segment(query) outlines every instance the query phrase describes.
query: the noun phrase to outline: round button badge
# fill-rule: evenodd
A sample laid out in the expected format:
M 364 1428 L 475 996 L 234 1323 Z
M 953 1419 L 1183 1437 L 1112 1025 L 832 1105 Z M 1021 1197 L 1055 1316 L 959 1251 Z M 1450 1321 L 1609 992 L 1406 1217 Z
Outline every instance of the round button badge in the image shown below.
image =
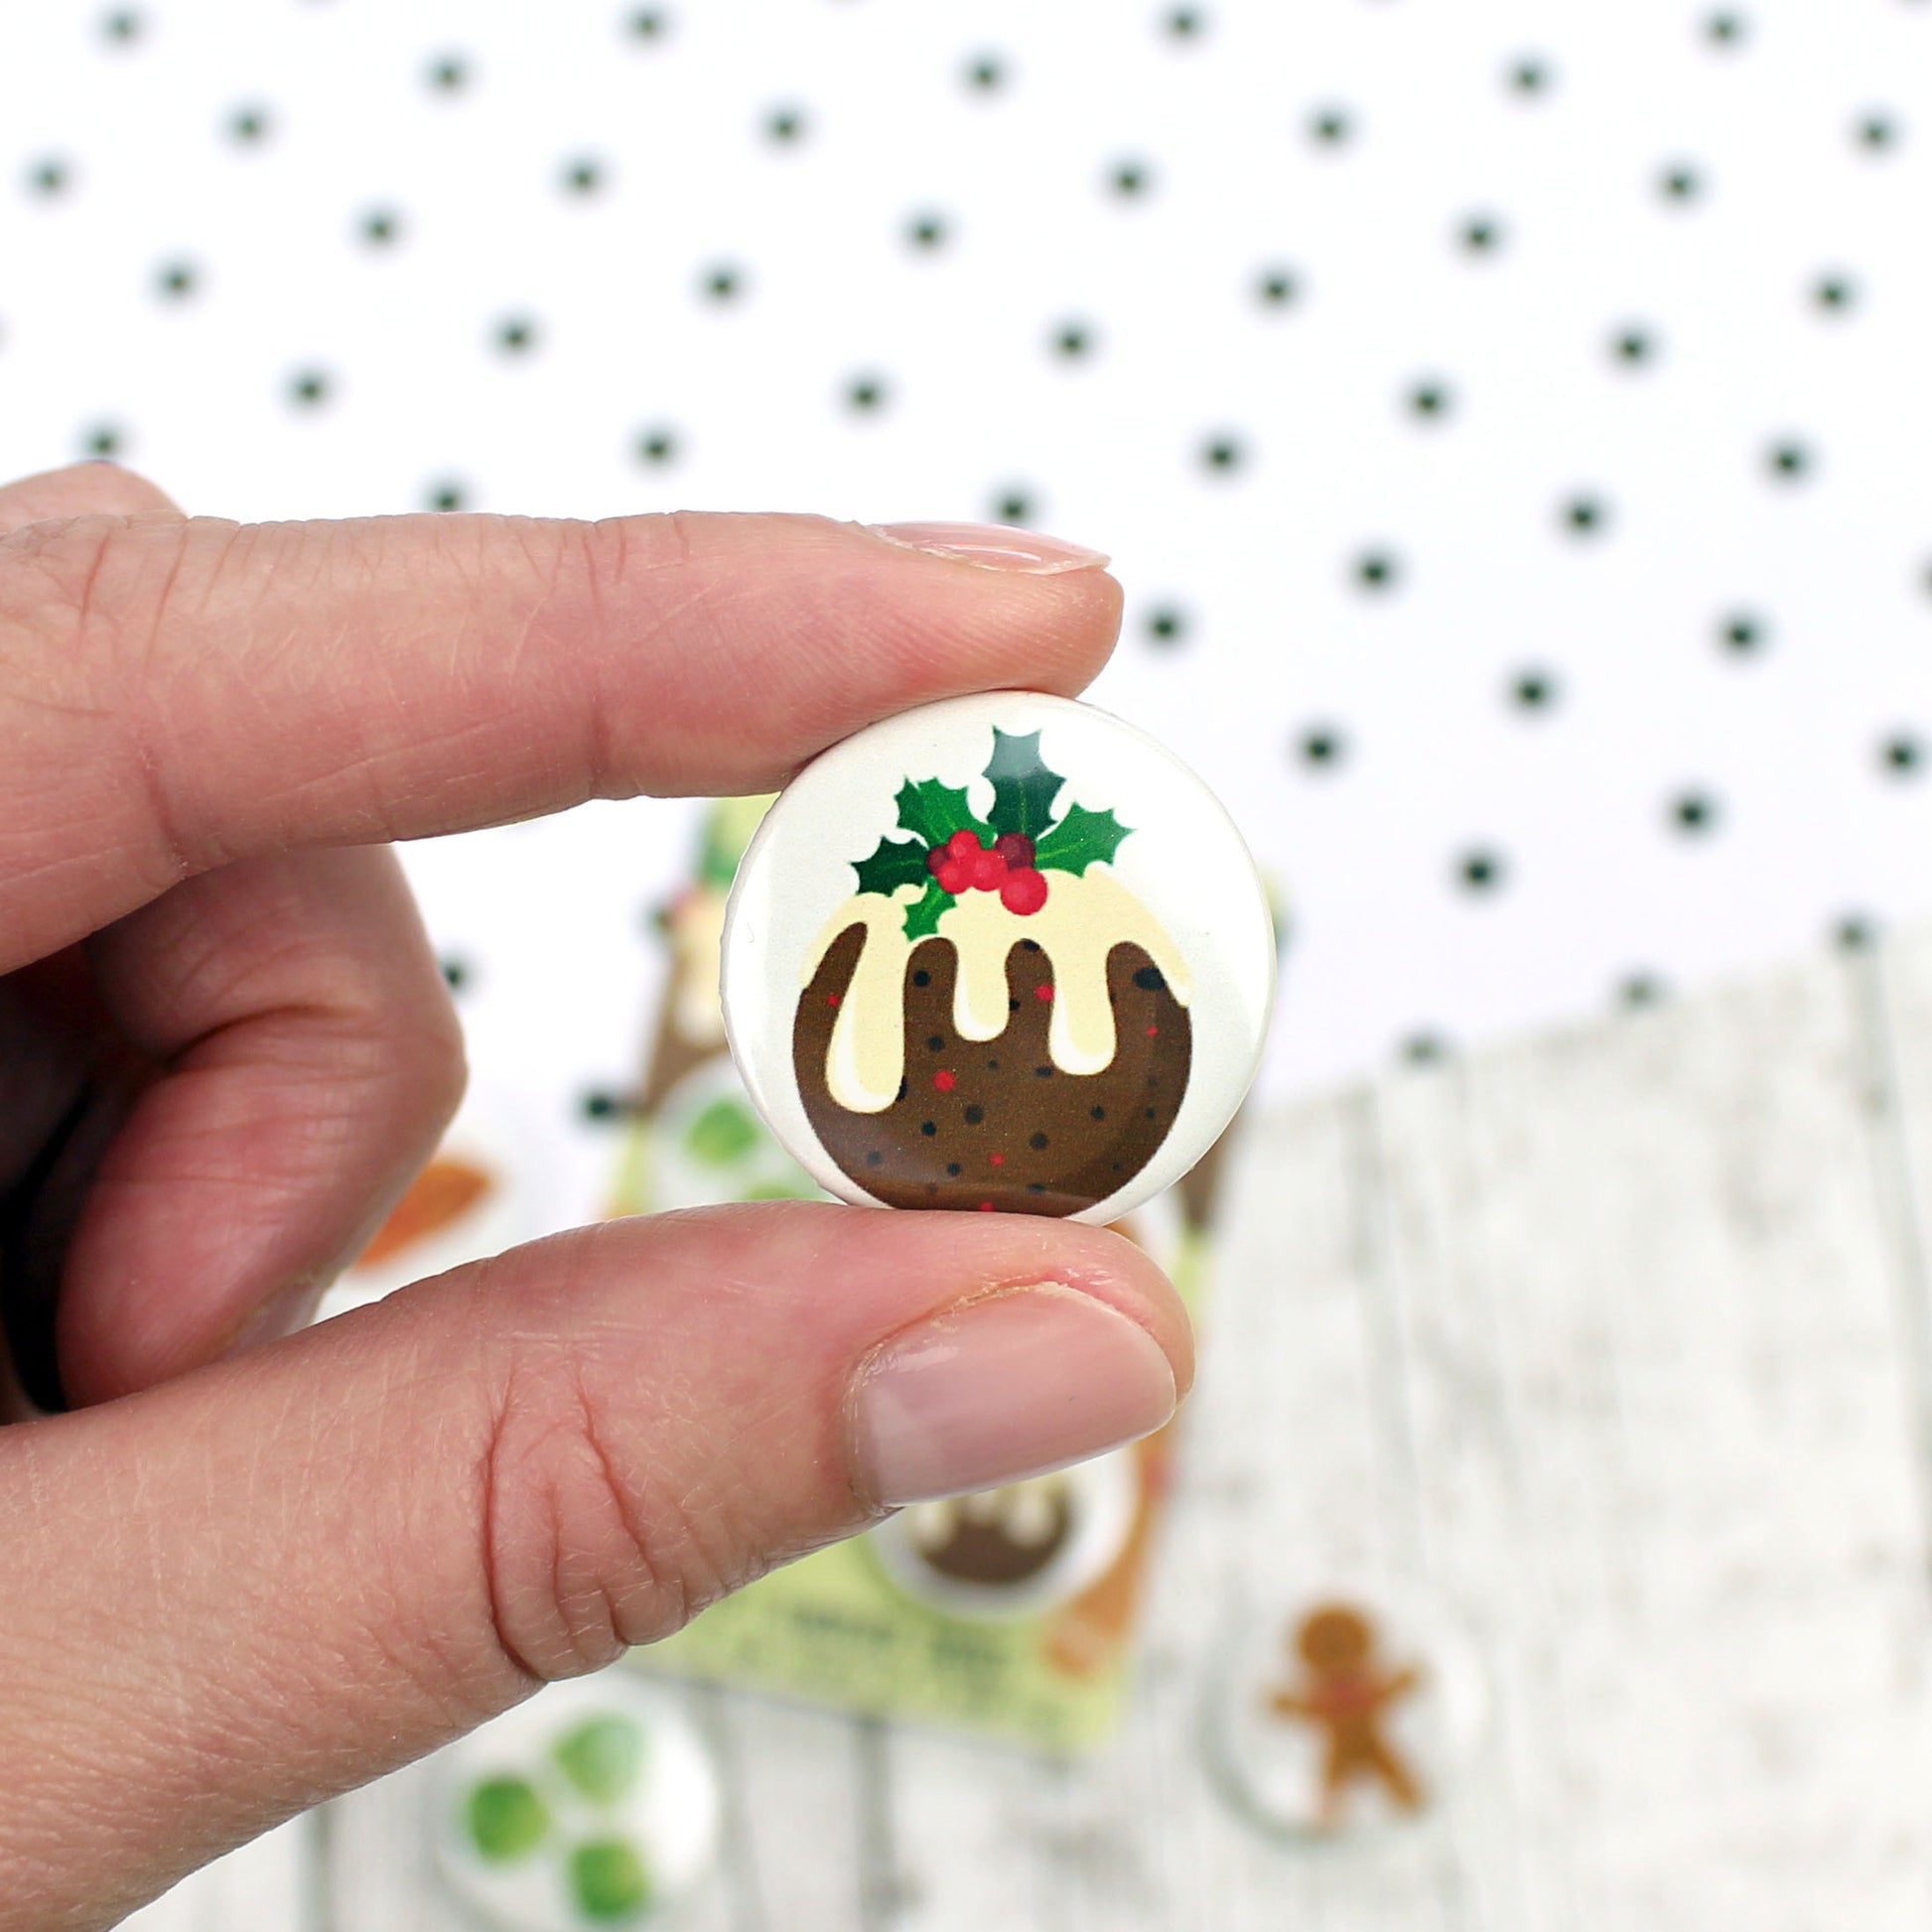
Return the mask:
M 1225 811 L 1194 773 L 1143 733 L 1088 705 L 1029 692 L 1003 692 L 943 701 L 872 726 L 823 754 L 777 799 L 741 862 L 726 916 L 721 987 L 728 1036 L 748 1091 L 781 1143 L 818 1183 L 847 1201 L 902 1207 L 1000 1210 L 1112 1222 L 1180 1177 L 1213 1144 L 1238 1109 L 1258 1066 L 1276 971 L 1271 909 L 1243 841 Z

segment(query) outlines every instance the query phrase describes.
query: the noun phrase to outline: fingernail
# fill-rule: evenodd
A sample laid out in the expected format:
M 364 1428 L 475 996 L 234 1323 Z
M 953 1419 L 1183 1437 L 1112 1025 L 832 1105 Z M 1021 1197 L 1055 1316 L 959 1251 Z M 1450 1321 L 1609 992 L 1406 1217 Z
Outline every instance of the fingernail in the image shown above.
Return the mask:
M 992 1487 L 1044 1472 L 1136 1440 L 1167 1423 L 1176 1405 L 1175 1381 L 1167 1356 L 1146 1330 L 1102 1302 L 1055 1284 L 1007 1290 L 960 1306 L 892 1339 L 861 1370 L 852 1411 L 860 1475 L 879 1502 L 895 1505 Z
M 893 545 L 985 568 L 1035 574 L 1051 574 L 1104 567 L 1110 559 L 1102 552 L 1035 532 L 996 525 L 940 522 L 909 522 L 866 527 Z

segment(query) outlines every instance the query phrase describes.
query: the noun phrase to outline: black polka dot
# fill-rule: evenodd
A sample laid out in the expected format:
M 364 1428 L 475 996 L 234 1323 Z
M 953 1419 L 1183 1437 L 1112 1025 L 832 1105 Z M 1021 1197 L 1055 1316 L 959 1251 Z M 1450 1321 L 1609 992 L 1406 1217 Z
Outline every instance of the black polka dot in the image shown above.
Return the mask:
M 581 1094 L 579 1102 L 579 1111 L 585 1119 L 594 1122 L 605 1122 L 620 1118 L 631 1110 L 622 1096 L 606 1089 L 593 1089 Z
M 1556 706 L 1559 695 L 1559 686 L 1554 676 L 1546 670 L 1534 668 L 1521 671 L 1510 682 L 1510 697 L 1520 710 L 1533 715 L 1546 714 Z
M 145 21 L 139 13 L 126 9 L 116 9 L 103 16 L 100 25 L 102 37 L 112 45 L 129 45 L 141 38 L 145 31 Z
M 1502 855 L 1490 849 L 1477 847 L 1462 854 L 1455 861 L 1455 875 L 1458 885 L 1467 893 L 1484 894 L 1499 890 L 1506 878 L 1507 867 Z
M 877 1151 L 867 1153 L 866 1159 L 868 1167 L 877 1168 L 884 1164 L 884 1153 Z
M 400 236 L 402 229 L 402 217 L 394 208 L 378 207 L 365 211 L 358 224 L 359 236 L 366 244 L 377 247 L 385 247 L 394 243 Z
M 1385 549 L 1373 548 L 1359 553 L 1352 563 L 1351 574 L 1358 589 L 1371 594 L 1387 593 L 1397 587 L 1402 578 L 1402 566 L 1395 554 Z
M 1877 154 L 1890 152 L 1898 146 L 1902 138 L 1902 130 L 1896 118 L 1887 111 L 1874 109 L 1866 112 L 1860 117 L 1856 125 L 1855 136 L 1858 145 L 1867 152 Z
M 1448 1058 L 1449 1050 L 1447 1040 L 1441 1035 L 1428 1031 L 1420 1031 L 1407 1035 L 1399 1047 L 1400 1057 L 1412 1065 L 1423 1066 L 1438 1064 Z
M 848 380 L 843 391 L 843 399 L 847 408 L 856 414 L 875 414 L 885 407 L 889 398 L 888 384 L 883 376 L 875 372 L 857 374 Z
M 1711 794 L 1698 790 L 1688 790 L 1671 799 L 1669 810 L 1669 821 L 1673 828 L 1689 836 L 1701 836 L 1715 830 L 1720 814 L 1718 802 Z
M 1145 622 L 1146 634 L 1153 643 L 1164 647 L 1172 647 L 1185 640 L 1190 624 L 1189 618 L 1183 610 L 1171 604 L 1154 607 L 1148 614 Z
M 432 483 L 425 491 L 425 503 L 428 508 L 435 511 L 452 512 L 464 510 L 469 499 L 469 493 L 462 482 L 452 479 L 443 479 Z
M 1035 1193 L 1043 1193 L 1045 1189 L 1045 1184 L 1041 1182 L 1029 1182 L 1026 1190 Z
M 1453 406 L 1453 394 L 1447 382 L 1439 378 L 1423 378 L 1414 383 L 1407 392 L 1406 401 L 1410 413 L 1419 421 L 1427 423 L 1441 422 L 1450 414 Z
M 1167 984 L 1164 976 L 1158 968 L 1148 967 L 1136 971 L 1133 977 L 1133 982 L 1138 989 L 1149 992 L 1158 992 L 1164 990 Z
M 1350 142 L 1356 134 L 1354 117 L 1348 108 L 1339 104 L 1329 103 L 1317 107 L 1309 114 L 1307 125 L 1308 137 L 1319 147 L 1338 148 Z
M 1701 198 L 1706 188 L 1700 170 L 1688 161 L 1677 161 L 1665 165 L 1659 172 L 1657 185 L 1659 194 L 1668 204 L 1687 205 Z
M 658 467 L 666 466 L 676 461 L 680 453 L 680 439 L 677 432 L 667 425 L 660 424 L 647 427 L 637 433 L 633 446 L 636 456 L 641 462 Z
M 1096 341 L 1096 333 L 1091 325 L 1083 321 L 1069 320 L 1058 325 L 1051 334 L 1051 347 L 1061 359 L 1072 361 L 1085 359 L 1093 352 Z
M 1648 326 L 1633 323 L 1623 325 L 1611 333 L 1609 346 L 1612 359 L 1625 368 L 1642 368 L 1651 365 L 1658 357 L 1660 346 L 1656 333 Z
M 1638 1010 L 1654 1007 L 1664 999 L 1665 988 L 1658 976 L 1646 971 L 1637 971 L 1624 976 L 1617 986 L 1617 1000 L 1625 1009 Z
M 957 1177 L 963 1171 L 962 1165 L 958 1163 L 949 1163 L 946 1170 L 948 1175 Z
M 717 263 L 702 271 L 699 284 L 701 294 L 709 301 L 721 305 L 737 301 L 744 292 L 745 280 L 742 270 L 730 263 Z
M 1744 611 L 1732 611 L 1721 619 L 1717 630 L 1718 642 L 1727 652 L 1740 656 L 1756 655 L 1766 646 L 1770 629 L 1765 620 L 1755 614 Z
M 1089 1109 L 1090 1117 L 1097 1121 L 1104 1121 L 1106 1117 L 1106 1109 L 1102 1106 L 1095 1106 Z
M 923 1137 L 934 1137 L 938 1133 L 936 1122 L 926 1121 L 921 1124 L 920 1131 Z
M 1177 6 L 1168 12 L 1163 23 L 1166 32 L 1171 39 L 1181 42 L 1197 41 L 1206 31 L 1206 19 L 1198 8 L 1191 6 Z
M 1869 950 L 1877 943 L 1879 932 L 1876 920 L 1867 914 L 1854 912 L 1841 915 L 1834 928 L 1832 936 L 1835 944 L 1843 950 L 1850 952 L 1861 952 Z
M 1857 305 L 1859 291 L 1856 282 L 1844 272 L 1828 271 L 1817 276 L 1811 284 L 1810 293 L 1811 301 L 1820 312 L 1829 316 L 1844 315 Z
M 1002 524 L 1025 527 L 1031 525 L 1038 513 L 1038 505 L 1033 494 L 1025 486 L 1011 486 L 995 494 L 992 504 L 993 520 Z
M 1607 529 L 1610 518 L 1609 508 L 1605 500 L 1593 493 L 1580 492 L 1564 500 L 1559 511 L 1560 526 L 1568 534 L 1580 538 L 1600 536 Z
M 1547 93 L 1553 84 L 1554 76 L 1550 63 L 1540 55 L 1524 55 L 1517 58 L 1509 64 L 1506 76 L 1508 86 L 1520 96 L 1537 97 Z
M 1255 298 L 1264 309 L 1279 310 L 1291 307 L 1301 299 L 1303 285 L 1301 275 L 1292 268 L 1277 265 L 1264 268 L 1257 273 L 1253 285 Z
M 70 164 L 62 158 L 49 156 L 30 164 L 25 176 L 25 185 L 31 194 L 51 199 L 66 194 L 73 183 L 73 172 Z
M 493 333 L 494 345 L 502 352 L 509 355 L 522 355 L 535 349 L 539 340 L 539 330 L 535 319 L 527 315 L 504 317 L 495 327 Z
M 1039 1064 L 1034 1069 L 1036 1077 L 1050 1078 L 1054 1070 L 1051 1064 Z
M 984 1107 L 977 1105 L 968 1105 L 963 1112 L 963 1119 L 967 1125 L 980 1125 L 984 1119 Z
M 1244 467 L 1246 456 L 1243 444 L 1238 437 L 1229 432 L 1219 432 L 1204 439 L 1199 450 L 1199 462 L 1209 474 L 1226 476 L 1234 474 Z
M 1922 740 L 1912 734 L 1898 733 L 1889 737 L 1880 748 L 1880 765 L 1891 776 L 1917 776 L 1924 770 L 1926 759 L 1926 749 Z
M 964 67 L 963 75 L 966 84 L 972 91 L 988 94 L 998 91 L 1006 86 L 1010 77 L 1008 64 L 999 54 L 984 53 L 971 58 Z
M 1742 15 L 1730 9 L 1722 9 L 1708 14 L 1703 23 L 1703 34 L 1707 42 L 1717 49 L 1727 50 L 1740 46 L 1747 36 L 1748 24 Z
M 943 247 L 950 238 L 950 228 L 946 216 L 935 211 L 925 210 L 916 212 L 907 218 L 904 231 L 907 244 L 917 250 L 933 251 Z
M 656 8 L 643 8 L 629 12 L 624 23 L 624 30 L 631 39 L 641 42 L 654 42 L 663 39 L 668 32 L 669 22 L 664 12 Z
M 1339 728 L 1330 724 L 1309 728 L 1300 735 L 1296 745 L 1296 751 L 1302 762 L 1317 770 L 1332 770 L 1344 761 L 1347 754 L 1347 740 Z
M 446 984 L 453 992 L 462 991 L 472 980 L 472 969 L 466 960 L 455 956 L 445 956 L 440 963 L 441 971 Z
M 266 141 L 272 131 L 272 116 L 265 106 L 258 104 L 246 104 L 231 110 L 225 122 L 225 131 L 229 139 L 238 145 L 255 147 Z
M 119 425 L 104 422 L 91 425 L 80 434 L 79 444 L 82 454 L 90 458 L 111 459 L 122 456 L 127 449 L 128 433 Z
M 594 156 L 580 156 L 565 162 L 560 171 L 560 186 L 567 195 L 582 198 L 596 196 L 606 186 L 607 176 L 605 165 Z
M 1116 199 L 1137 200 L 1145 197 L 1152 190 L 1153 176 L 1150 164 L 1140 158 L 1125 158 L 1111 165 L 1106 183 Z
M 288 400 L 296 407 L 306 409 L 319 407 L 331 399 L 333 383 L 328 371 L 312 367 L 299 370 L 290 377 L 287 386 Z
M 166 301 L 182 301 L 192 296 L 199 290 L 201 279 L 200 272 L 194 263 L 186 260 L 173 260 L 162 264 L 155 273 L 154 284 L 156 294 Z
M 935 1052 L 943 1050 L 945 1043 L 943 1035 L 935 1035 L 927 1037 L 925 1042 L 928 1049 Z
M 1492 213 L 1476 212 L 1465 216 L 1458 225 L 1456 238 L 1463 251 L 1477 258 L 1498 253 L 1504 244 L 1505 232 L 1501 219 Z
M 1766 451 L 1764 461 L 1767 475 L 1774 483 L 1791 483 L 1806 480 L 1816 470 L 1817 458 L 1809 446 L 1795 437 L 1783 437 L 1771 444 Z
M 434 91 L 446 94 L 454 94 L 467 88 L 472 78 L 472 69 L 467 57 L 456 53 L 449 53 L 437 57 L 430 62 L 425 71 L 425 82 Z
M 803 109 L 795 105 L 786 104 L 772 108 L 764 117 L 762 128 L 765 138 L 774 145 L 789 146 L 801 143 L 808 131 L 808 121 Z
M 917 969 L 912 976 L 912 981 L 915 986 L 922 988 L 930 984 L 931 974 L 925 969 Z
M 1029 1145 L 1032 1150 L 1036 1152 L 1043 1151 L 1048 1147 L 1049 1143 L 1048 1137 L 1042 1132 L 1036 1132 L 1030 1137 Z

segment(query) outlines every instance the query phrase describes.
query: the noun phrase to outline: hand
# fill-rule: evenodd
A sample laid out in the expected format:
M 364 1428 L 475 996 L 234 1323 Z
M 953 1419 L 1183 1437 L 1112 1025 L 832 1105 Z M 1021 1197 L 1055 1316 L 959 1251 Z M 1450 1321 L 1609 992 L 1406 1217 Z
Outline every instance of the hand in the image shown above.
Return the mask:
M 0 1928 L 96 1927 L 275 1820 L 421 1754 L 554 1678 L 599 1667 L 773 1564 L 861 1528 L 895 1502 L 992 1484 L 1146 1432 L 1164 1421 L 1192 1373 L 1185 1318 L 1162 1276 L 1109 1232 L 1030 1218 L 770 1204 L 611 1223 L 538 1242 L 291 1336 L 435 1144 L 462 1088 L 459 1029 L 387 842 L 527 817 L 600 796 L 771 788 L 824 746 L 910 704 L 983 687 L 1076 691 L 1103 661 L 1118 623 L 1118 590 L 1093 559 L 1012 533 L 876 532 L 804 517 L 639 516 L 596 525 L 452 516 L 248 527 L 183 516 L 149 483 L 89 465 L 0 488 L 0 1278 L 18 1381 L 50 1414 L 0 1430 Z

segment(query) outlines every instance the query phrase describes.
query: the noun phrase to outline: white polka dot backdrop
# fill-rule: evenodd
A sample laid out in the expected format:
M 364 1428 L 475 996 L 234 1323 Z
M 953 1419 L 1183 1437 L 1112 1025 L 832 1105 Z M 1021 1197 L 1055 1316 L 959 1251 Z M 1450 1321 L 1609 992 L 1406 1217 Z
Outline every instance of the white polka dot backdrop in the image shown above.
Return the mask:
M 1026 521 L 1109 549 L 1128 592 L 1127 639 L 1094 695 L 1210 775 L 1293 909 L 1269 1093 L 1728 974 L 1932 903 L 1932 3 L 1904 0 L 1553 8 L 1526 0 L 1022 4 L 1022 0 L 556 0 L 541 9 L 408 0 L 140 0 L 16 10 L 0 85 L 0 449 L 9 472 L 119 453 L 196 507 L 250 518 L 457 506 L 593 515 L 683 505 Z M 657 959 L 644 914 L 684 865 L 689 808 L 644 804 L 416 849 L 409 861 L 462 987 L 479 1066 L 570 1118 L 585 1093 L 630 1083 Z M 605 1146 L 581 1128 L 582 1199 L 595 1195 Z

